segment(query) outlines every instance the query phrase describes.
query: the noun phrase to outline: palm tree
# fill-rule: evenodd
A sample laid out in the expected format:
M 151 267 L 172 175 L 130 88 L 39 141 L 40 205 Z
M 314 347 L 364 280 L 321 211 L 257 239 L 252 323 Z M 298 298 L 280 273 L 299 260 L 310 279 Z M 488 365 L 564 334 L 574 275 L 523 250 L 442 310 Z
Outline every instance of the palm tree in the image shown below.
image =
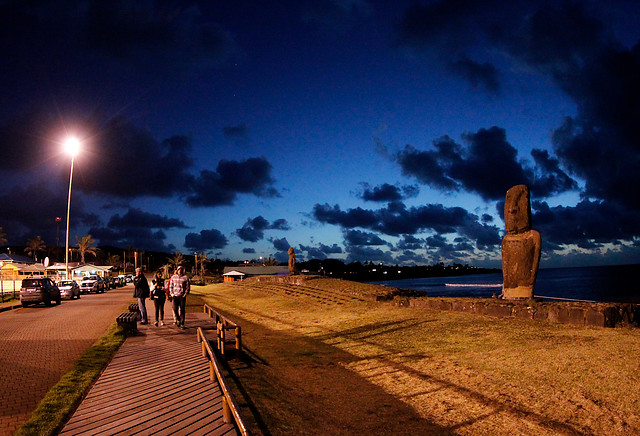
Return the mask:
M 84 264 L 85 262 L 85 254 L 91 254 L 95 256 L 97 254 L 98 248 L 94 247 L 95 241 L 89 233 L 81 238 L 76 237 L 76 243 L 78 247 L 78 251 L 81 257 L 81 263 Z
M 205 262 L 207 259 L 207 257 L 206 253 L 202 252 L 204 253 L 200 253 L 199 257 L 200 263 L 200 276 L 201 278 L 204 277 L 205 269 Z
M 120 259 L 119 255 L 109 255 L 106 260 L 107 265 L 114 266 L 119 265 L 120 263 Z
M 264 260 L 264 265 L 267 266 L 277 266 L 278 264 L 278 263 L 275 258 L 269 257 Z
M 34 257 L 34 261 L 36 258 L 37 252 L 45 251 L 46 246 L 40 235 L 35 237 L 35 238 L 27 240 L 26 249 L 25 247 L 24 252 Z
M 3 245 L 7 243 L 8 242 L 6 238 L 6 234 L 3 229 L 4 228 L 0 227 L 0 245 Z
M 184 262 L 184 257 L 182 253 L 180 252 L 175 252 L 173 257 L 168 259 L 168 263 L 175 271 L 175 267 L 176 268 Z

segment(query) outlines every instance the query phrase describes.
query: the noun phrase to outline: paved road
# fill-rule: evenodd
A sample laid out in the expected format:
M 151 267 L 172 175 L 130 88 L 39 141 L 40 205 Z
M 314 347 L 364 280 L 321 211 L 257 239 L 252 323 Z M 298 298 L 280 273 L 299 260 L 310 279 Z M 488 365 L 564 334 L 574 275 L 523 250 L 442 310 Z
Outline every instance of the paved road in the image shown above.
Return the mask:
M 60 306 L 45 307 L 40 305 L 8 311 L 0 313 L 0 436 L 10 436 L 25 422 L 29 419 L 36 406 L 53 385 L 57 383 L 61 376 L 69 370 L 80 355 L 100 337 L 104 334 L 115 319 L 133 300 L 133 288 L 130 284 L 125 287 L 107 291 L 103 294 L 82 295 L 80 300 L 63 300 Z M 153 306 L 147 302 L 147 309 Z

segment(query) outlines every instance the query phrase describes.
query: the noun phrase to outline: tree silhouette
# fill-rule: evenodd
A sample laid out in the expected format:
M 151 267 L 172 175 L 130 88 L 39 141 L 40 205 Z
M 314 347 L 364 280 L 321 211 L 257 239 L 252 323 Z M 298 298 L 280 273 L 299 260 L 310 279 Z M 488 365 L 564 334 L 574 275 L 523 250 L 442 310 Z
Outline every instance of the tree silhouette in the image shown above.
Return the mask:
M 35 238 L 27 240 L 26 247 L 24 250 L 24 252 L 34 257 L 34 261 L 36 258 L 37 252 L 42 252 L 46 250 L 46 245 L 40 236 L 36 236 Z
M 175 252 L 173 257 L 168 259 L 169 264 L 172 268 L 174 270 L 184 262 L 184 257 L 182 253 L 180 252 Z
M 85 262 L 85 254 L 91 254 L 95 256 L 97 253 L 97 248 L 92 245 L 95 244 L 95 241 L 89 233 L 81 238 L 76 237 L 76 243 L 78 247 L 78 251 L 81 257 L 81 263 L 84 264 Z
M 267 257 L 264 261 L 264 265 L 267 266 L 277 266 L 278 264 L 278 263 L 275 258 L 269 257 Z

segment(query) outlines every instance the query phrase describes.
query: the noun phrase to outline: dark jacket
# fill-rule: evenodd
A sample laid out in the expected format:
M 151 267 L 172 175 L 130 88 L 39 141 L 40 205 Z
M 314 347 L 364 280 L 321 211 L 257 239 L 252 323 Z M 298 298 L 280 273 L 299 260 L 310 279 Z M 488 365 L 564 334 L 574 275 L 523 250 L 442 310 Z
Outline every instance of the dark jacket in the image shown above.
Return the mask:
M 152 299 L 156 298 L 159 300 L 165 300 L 166 297 L 165 292 L 164 286 L 166 281 L 162 278 L 157 278 L 157 277 L 152 280 L 152 282 L 155 282 L 155 287 L 153 291 L 151 291 L 151 297 Z
M 141 275 L 139 276 L 135 276 L 133 280 L 134 286 L 134 291 L 133 298 L 148 298 L 150 294 L 150 290 L 149 285 L 145 276 Z

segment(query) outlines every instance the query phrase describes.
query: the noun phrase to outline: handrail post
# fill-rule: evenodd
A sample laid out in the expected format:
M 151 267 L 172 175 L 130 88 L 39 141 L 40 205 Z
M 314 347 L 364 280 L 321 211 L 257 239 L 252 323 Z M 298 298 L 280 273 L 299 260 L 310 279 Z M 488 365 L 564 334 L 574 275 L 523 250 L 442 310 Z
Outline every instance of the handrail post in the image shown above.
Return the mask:
M 241 328 L 238 324 L 235 329 L 236 347 L 236 351 L 239 353 L 241 350 Z
M 223 415 L 223 422 L 227 424 L 229 424 L 233 422 L 231 411 L 227 400 L 226 396 L 223 395 L 222 399 Z

